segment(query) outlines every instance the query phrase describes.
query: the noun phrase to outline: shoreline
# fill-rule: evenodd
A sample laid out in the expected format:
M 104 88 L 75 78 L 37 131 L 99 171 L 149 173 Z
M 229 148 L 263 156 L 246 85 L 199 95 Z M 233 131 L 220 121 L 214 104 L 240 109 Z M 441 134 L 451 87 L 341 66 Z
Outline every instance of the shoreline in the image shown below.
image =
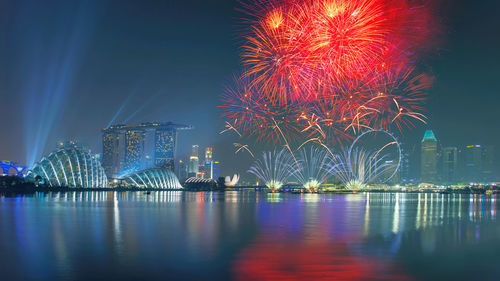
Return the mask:
M 274 192 L 261 186 L 238 188 L 212 189 L 190 189 L 186 188 L 176 189 L 137 188 L 125 188 L 121 187 L 113 188 L 73 188 L 69 187 L 49 188 L 40 187 L 35 188 L 23 186 L 17 187 L 12 187 L 0 186 L 0 194 L 8 193 L 13 194 L 31 194 L 39 192 L 45 193 L 50 192 L 144 192 L 149 193 L 155 191 L 174 191 L 197 192 L 214 192 L 237 191 L 253 191 L 267 193 L 279 193 L 302 194 L 347 194 L 370 193 L 410 193 L 455 194 L 483 194 L 490 195 L 500 193 L 500 190 L 496 189 L 475 188 L 451 189 L 412 189 L 408 190 L 396 189 L 364 189 L 356 190 L 336 189 L 313 191 L 313 192 L 303 189 L 293 189 L 286 191 L 278 191 Z

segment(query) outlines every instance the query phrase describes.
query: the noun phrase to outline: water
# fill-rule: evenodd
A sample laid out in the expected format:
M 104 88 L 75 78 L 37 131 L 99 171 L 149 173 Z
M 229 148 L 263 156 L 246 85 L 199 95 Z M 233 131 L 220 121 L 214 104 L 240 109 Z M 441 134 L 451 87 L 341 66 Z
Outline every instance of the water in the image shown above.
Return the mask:
M 0 196 L 0 280 L 174 280 L 178 279 L 243 280 L 310 280 L 314 278 L 350 280 L 500 280 L 500 224 L 496 217 L 499 206 L 496 196 L 471 195 L 411 194 L 357 194 L 353 195 L 283 194 L 267 194 L 251 192 L 201 193 L 177 192 L 154 192 L 150 195 L 140 192 L 72 192 L 66 193 L 39 193 L 29 196 Z

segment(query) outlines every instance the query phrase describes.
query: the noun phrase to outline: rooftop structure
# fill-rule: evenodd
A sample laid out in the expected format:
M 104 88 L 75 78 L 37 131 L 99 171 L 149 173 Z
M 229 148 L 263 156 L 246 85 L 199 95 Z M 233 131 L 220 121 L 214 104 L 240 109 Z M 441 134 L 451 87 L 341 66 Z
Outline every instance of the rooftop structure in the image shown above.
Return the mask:
M 103 134 L 103 166 L 109 178 L 119 178 L 122 174 L 127 174 L 155 167 L 162 167 L 174 171 L 176 153 L 177 131 L 192 129 L 192 126 L 177 124 L 170 122 L 161 123 L 159 122 L 150 122 L 134 125 L 114 125 L 102 130 Z

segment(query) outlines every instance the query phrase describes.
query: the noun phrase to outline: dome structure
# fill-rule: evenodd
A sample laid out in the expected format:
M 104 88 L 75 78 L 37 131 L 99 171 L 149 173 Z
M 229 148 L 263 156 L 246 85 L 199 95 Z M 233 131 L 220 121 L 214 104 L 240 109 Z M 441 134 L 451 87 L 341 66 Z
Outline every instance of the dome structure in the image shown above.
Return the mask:
M 193 177 L 189 177 L 185 182 L 185 184 L 213 184 L 216 182 L 212 179 L 206 179 Z
M 217 187 L 217 183 L 212 179 L 205 179 L 193 177 L 189 177 L 184 183 L 184 187 L 191 190 L 197 190 L 212 189 Z
M 170 169 L 156 167 L 136 172 L 120 177 L 121 180 L 125 181 L 125 185 L 142 188 L 165 189 L 181 189 L 182 187 L 177 177 Z
M 28 173 L 27 177 L 34 179 L 41 178 L 47 184 L 52 187 L 66 187 L 89 188 L 102 188 L 108 186 L 108 180 L 97 156 L 90 153 L 75 145 L 61 147 L 47 156 L 43 158 L 37 163 L 33 167 Z

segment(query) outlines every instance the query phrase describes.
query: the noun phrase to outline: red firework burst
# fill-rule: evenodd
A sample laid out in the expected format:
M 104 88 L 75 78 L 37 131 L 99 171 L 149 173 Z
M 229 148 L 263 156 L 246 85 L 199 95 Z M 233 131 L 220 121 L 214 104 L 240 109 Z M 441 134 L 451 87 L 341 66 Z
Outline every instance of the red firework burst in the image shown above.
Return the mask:
M 423 102 L 431 81 L 425 74 L 414 74 L 418 51 L 426 48 L 431 29 L 432 21 L 427 6 L 416 1 L 396 0 L 259 0 L 241 3 L 250 17 L 246 22 L 249 26 L 244 36 L 241 56 L 245 71 L 234 87 L 227 89 L 224 95 L 224 116 L 232 127 L 246 135 L 252 135 L 280 142 L 301 137 L 308 138 L 312 137 L 331 142 L 337 142 L 364 128 L 404 129 L 413 125 L 413 121 L 424 121 Z
M 231 129 L 237 132 L 241 136 L 256 136 L 258 140 L 268 140 L 273 142 L 286 144 L 290 141 L 300 137 L 299 131 L 297 124 L 300 114 L 295 104 L 282 104 L 274 103 L 268 96 L 256 94 L 248 84 L 247 80 L 243 78 L 239 79 L 235 77 L 233 87 L 227 87 L 223 97 L 224 105 L 222 106 L 223 110 L 223 116 Z

